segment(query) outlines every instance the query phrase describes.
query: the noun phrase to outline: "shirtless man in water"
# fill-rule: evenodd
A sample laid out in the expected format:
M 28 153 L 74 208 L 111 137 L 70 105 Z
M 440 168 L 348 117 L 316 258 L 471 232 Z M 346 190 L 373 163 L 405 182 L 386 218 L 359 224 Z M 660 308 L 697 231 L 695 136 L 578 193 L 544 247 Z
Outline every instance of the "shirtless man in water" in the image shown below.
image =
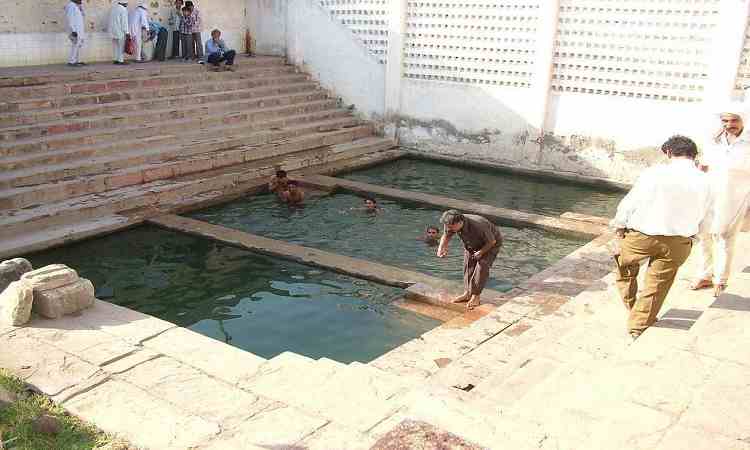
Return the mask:
M 285 202 L 290 205 L 299 205 L 303 203 L 305 196 L 303 191 L 299 189 L 297 181 L 290 180 L 287 184 L 287 190 L 280 193 L 280 198 Z

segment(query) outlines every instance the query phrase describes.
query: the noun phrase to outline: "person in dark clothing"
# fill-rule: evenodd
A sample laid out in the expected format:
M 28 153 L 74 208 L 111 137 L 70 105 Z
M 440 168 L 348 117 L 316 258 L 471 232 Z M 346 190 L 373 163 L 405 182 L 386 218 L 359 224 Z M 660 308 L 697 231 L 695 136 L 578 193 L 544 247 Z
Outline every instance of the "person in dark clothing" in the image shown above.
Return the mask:
M 448 252 L 448 244 L 454 235 L 458 234 L 464 245 L 464 293 L 451 301 L 455 303 L 467 302 L 467 309 L 473 309 L 480 305 L 480 296 L 489 278 L 489 271 L 497 256 L 502 245 L 502 235 L 496 226 L 486 218 L 477 215 L 463 214 L 455 210 L 449 210 L 442 215 L 441 222 L 444 226 L 444 232 L 437 250 L 437 257 L 444 258 Z

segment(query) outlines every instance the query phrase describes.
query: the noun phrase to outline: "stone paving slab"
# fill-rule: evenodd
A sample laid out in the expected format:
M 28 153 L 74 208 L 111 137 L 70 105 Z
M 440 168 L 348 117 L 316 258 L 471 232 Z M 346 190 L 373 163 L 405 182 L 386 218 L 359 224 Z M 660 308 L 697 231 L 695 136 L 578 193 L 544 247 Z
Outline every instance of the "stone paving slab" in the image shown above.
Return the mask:
M 225 431 L 218 438 L 196 448 L 204 450 L 250 449 L 257 448 L 269 449 L 298 448 L 296 445 L 327 425 L 326 420 L 312 416 L 292 407 L 282 407 L 261 413 L 251 418 L 232 430 Z
M 231 384 L 237 384 L 240 380 L 252 376 L 266 360 L 256 355 L 194 332 L 184 328 L 173 328 L 143 342 L 143 347 L 179 360 L 185 355 L 190 355 L 190 364 L 213 377 L 223 380 Z
M 99 368 L 71 354 L 24 334 L 26 330 L 21 329 L 2 336 L 0 338 L 0 365 L 36 388 L 41 393 L 51 396 L 59 394 L 65 390 L 77 385 L 94 376 L 99 372 Z
M 302 181 L 308 185 L 320 186 L 329 189 L 333 187 L 358 194 L 372 195 L 431 206 L 443 209 L 456 209 L 466 213 L 479 214 L 502 225 L 535 227 L 554 232 L 583 236 L 598 236 L 606 231 L 606 227 L 594 223 L 558 217 L 546 216 L 466 201 L 412 191 L 407 191 L 348 180 L 328 177 L 321 175 L 305 176 Z
M 141 389 L 123 381 L 110 380 L 63 403 L 64 407 L 72 413 L 87 420 L 105 432 L 116 433 L 134 445 L 152 449 L 167 450 L 182 450 L 202 444 L 220 433 L 221 429 L 217 423 L 205 420 L 190 413 L 179 409 Z
M 268 408 L 273 402 L 234 387 L 217 379 L 207 376 L 201 372 L 173 358 L 157 358 L 134 367 L 116 377 L 146 391 L 152 396 L 162 399 L 184 411 L 189 411 L 194 415 L 230 428 Z

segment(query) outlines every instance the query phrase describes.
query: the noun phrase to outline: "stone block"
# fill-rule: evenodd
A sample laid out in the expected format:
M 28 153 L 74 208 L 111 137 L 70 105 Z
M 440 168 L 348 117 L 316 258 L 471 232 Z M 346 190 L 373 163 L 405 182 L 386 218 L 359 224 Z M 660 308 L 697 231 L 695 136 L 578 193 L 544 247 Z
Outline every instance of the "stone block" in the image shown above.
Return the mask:
M 34 289 L 35 293 L 41 291 L 53 289 L 73 283 L 79 279 L 78 275 L 76 271 L 62 264 L 53 264 L 23 274 L 21 279 L 27 282 Z
M 33 289 L 26 283 L 22 281 L 13 281 L 0 295 L 0 323 L 7 325 L 20 326 L 25 324 L 29 321 L 32 309 L 33 295 Z
M 95 300 L 93 283 L 86 279 L 78 279 L 73 283 L 63 286 L 34 293 L 34 310 L 44 317 L 52 319 L 56 319 L 66 315 L 72 314 L 87 308 L 93 306 Z
M 0 293 L 7 288 L 12 282 L 17 281 L 26 273 L 32 271 L 32 265 L 26 259 L 20 258 L 14 258 L 16 259 L 7 260 L 0 263 Z

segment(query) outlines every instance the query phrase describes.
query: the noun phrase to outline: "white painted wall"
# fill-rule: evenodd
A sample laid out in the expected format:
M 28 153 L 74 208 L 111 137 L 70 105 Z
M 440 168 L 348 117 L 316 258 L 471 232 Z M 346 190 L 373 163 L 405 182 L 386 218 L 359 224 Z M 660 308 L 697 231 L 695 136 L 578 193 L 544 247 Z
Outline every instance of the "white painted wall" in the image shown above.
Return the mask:
M 257 53 L 263 55 L 272 55 L 281 56 L 285 55 L 286 51 L 287 0 L 247 0 L 247 21 L 251 34 L 255 40 L 255 48 Z
M 301 66 L 324 86 L 343 98 L 346 103 L 356 105 L 358 110 L 369 116 L 375 116 L 384 114 L 385 90 L 385 68 L 357 39 L 353 38 L 351 31 L 340 23 L 332 19 L 329 13 L 316 0 L 288 0 L 287 8 L 286 37 L 287 56 L 292 63 Z

